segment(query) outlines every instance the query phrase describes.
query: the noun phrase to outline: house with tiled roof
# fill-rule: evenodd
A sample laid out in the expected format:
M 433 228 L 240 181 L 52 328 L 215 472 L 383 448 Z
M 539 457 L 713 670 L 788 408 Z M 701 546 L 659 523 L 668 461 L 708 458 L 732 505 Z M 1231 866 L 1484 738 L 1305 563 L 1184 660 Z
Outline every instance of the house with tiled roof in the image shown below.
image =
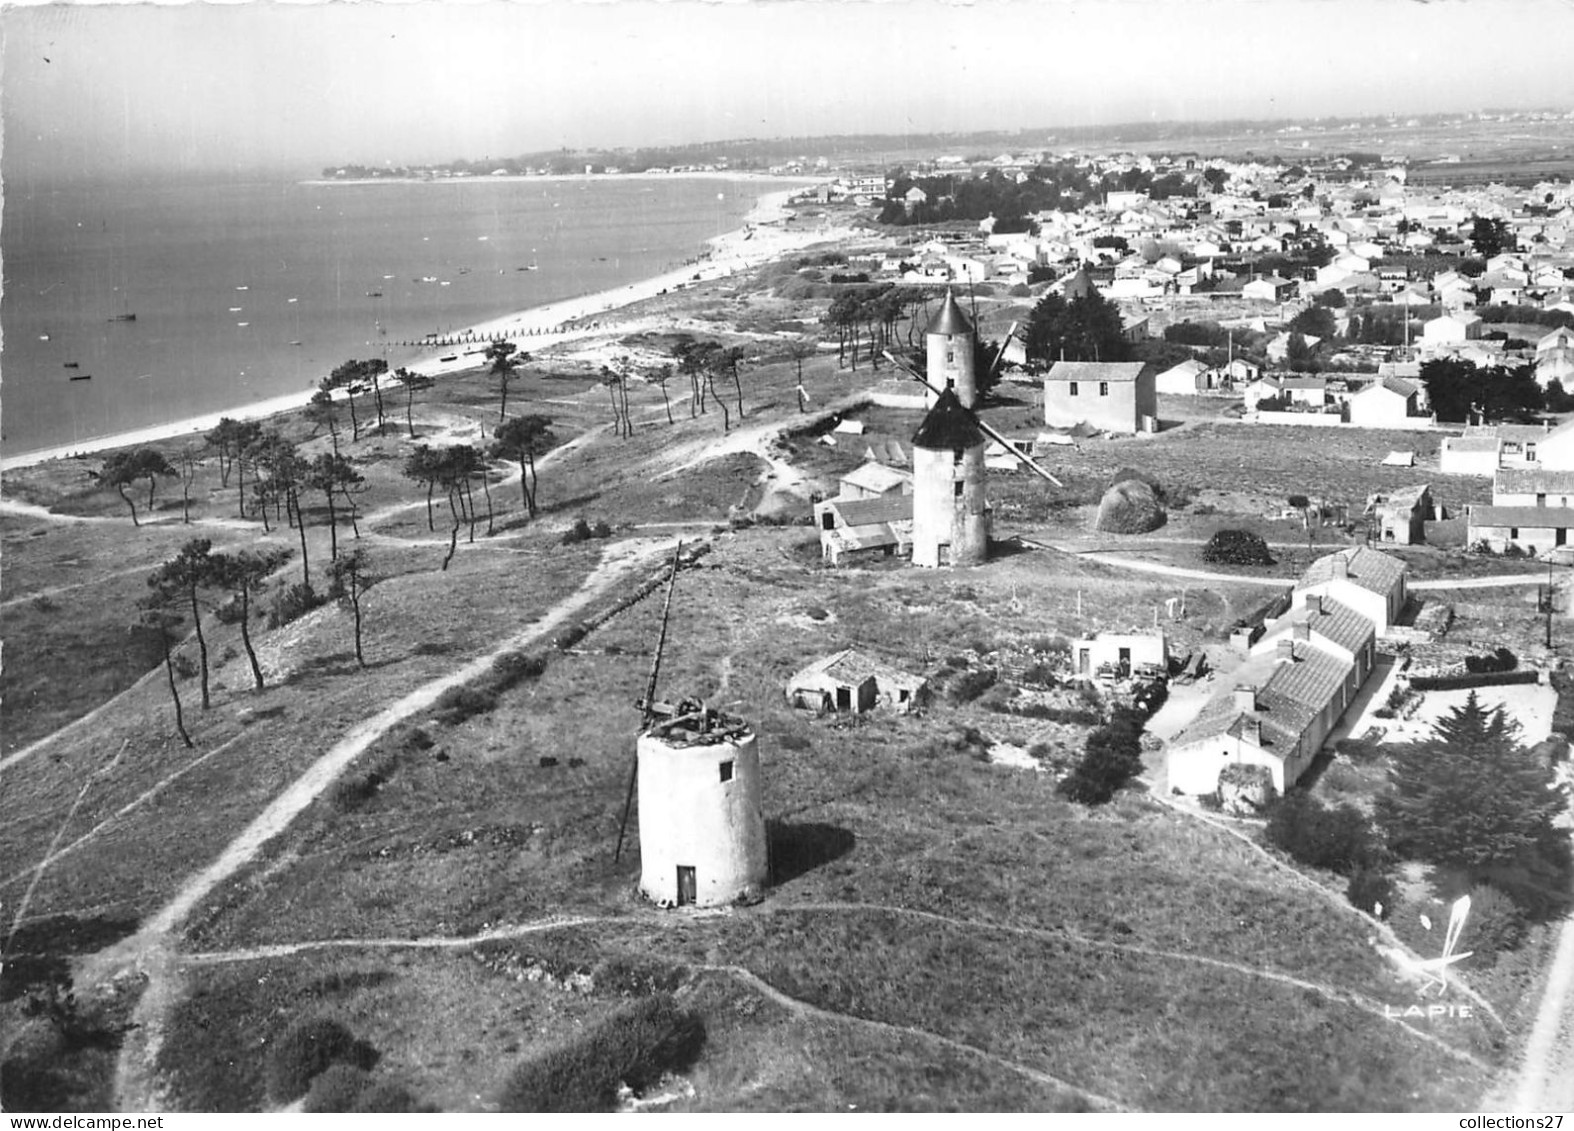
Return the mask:
M 1492 505 L 1508 507 L 1529 506 L 1574 506 L 1574 470 L 1550 468 L 1540 465 L 1501 469 L 1494 475 Z
M 1187 794 L 1205 795 L 1217 792 L 1220 772 L 1232 765 L 1258 765 L 1268 770 L 1274 789 L 1281 794 L 1298 781 L 1315 759 L 1322 744 L 1359 689 L 1353 663 L 1319 646 L 1313 637 L 1298 639 L 1293 632 L 1277 640 L 1271 652 L 1253 657 L 1235 673 L 1235 685 L 1210 699 L 1192 722 L 1171 740 L 1168 750 L 1168 777 L 1171 788 Z
M 1427 419 L 1423 410 L 1425 390 L 1421 381 L 1387 375 L 1375 381 L 1348 400 L 1348 422 L 1357 426 L 1379 428 L 1406 427 L 1418 419 Z
M 1377 635 L 1382 636 L 1396 623 L 1408 599 L 1406 562 L 1366 546 L 1356 546 L 1326 555 L 1313 561 L 1299 580 L 1292 594 L 1292 606 L 1299 606 L 1315 595 L 1332 599 L 1355 609 L 1371 620 Z
M 1287 613 L 1267 622 L 1268 629 L 1234 677 L 1234 685 L 1210 698 L 1194 720 L 1169 742 L 1167 763 L 1170 787 L 1186 794 L 1215 794 L 1221 772 L 1230 765 L 1263 766 L 1279 794 L 1296 783 L 1312 764 L 1327 737 L 1359 693 L 1375 666 L 1376 640 L 1403 604 L 1405 564 L 1364 546 L 1318 558 L 1298 583 Z
M 1483 545 L 1500 554 L 1512 547 L 1533 556 L 1546 554 L 1570 544 L 1570 530 L 1574 528 L 1574 508 L 1563 506 L 1490 506 L 1474 505 L 1466 507 L 1467 544 L 1471 546 Z
M 921 702 L 929 686 L 923 677 L 910 674 L 856 649 L 845 649 L 815 661 L 794 674 L 785 685 L 786 698 L 795 707 L 820 713 L 837 712 L 862 713 L 885 705 L 905 713 Z

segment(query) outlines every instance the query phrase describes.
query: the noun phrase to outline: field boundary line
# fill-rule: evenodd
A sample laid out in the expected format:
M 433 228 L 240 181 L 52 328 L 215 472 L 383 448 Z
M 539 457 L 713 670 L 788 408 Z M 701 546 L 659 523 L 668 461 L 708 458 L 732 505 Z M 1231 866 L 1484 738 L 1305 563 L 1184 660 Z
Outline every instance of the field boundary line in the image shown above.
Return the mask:
M 832 901 L 789 904 L 773 907 L 771 911 L 809 911 L 814 912 L 873 911 L 920 918 L 948 925 L 1010 934 L 1047 941 L 1063 941 L 1085 947 L 1197 963 L 1318 993 L 1332 1001 L 1398 1024 L 1420 1039 L 1489 1073 L 1498 1070 L 1472 1054 L 1384 1012 L 1381 1005 L 1356 992 L 1328 984 L 1298 978 L 1292 975 L 1207 956 L 1097 939 L 1067 929 L 1038 928 L 974 919 L 964 919 L 924 910 L 869 903 Z
M 815 1017 L 843 1024 L 855 1024 L 925 1040 L 996 1063 L 1038 1083 L 1072 1094 L 1091 1104 L 1108 1110 L 1131 1112 L 1138 1110 L 1043 1071 L 1016 1062 L 972 1045 L 926 1030 L 830 1010 L 788 995 L 745 967 L 727 964 L 693 964 L 692 969 L 723 973 L 735 978 L 796 1015 Z

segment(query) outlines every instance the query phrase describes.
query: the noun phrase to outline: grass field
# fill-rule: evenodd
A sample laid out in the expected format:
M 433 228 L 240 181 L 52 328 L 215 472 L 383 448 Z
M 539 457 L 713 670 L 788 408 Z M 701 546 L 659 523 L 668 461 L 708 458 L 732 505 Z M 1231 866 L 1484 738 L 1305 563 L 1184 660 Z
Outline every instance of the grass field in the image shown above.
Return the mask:
M 1162 621 L 1177 653 L 1212 648 L 1269 594 L 1259 585 L 1177 583 L 1063 552 L 1007 546 L 984 569 L 920 572 L 893 562 L 836 571 L 822 565 L 812 528 L 749 522 L 756 507 L 808 518 L 808 491 L 859 461 L 808 436 L 775 437 L 804 423 L 777 333 L 815 305 L 783 303 L 747 281 L 686 300 L 724 320 L 685 324 L 751 345 L 742 414 L 693 416 L 675 388 L 672 425 L 658 388 L 630 386 L 634 435 L 618 440 L 593 362 L 542 363 L 510 390 L 510 407 L 551 414 L 559 444 L 540 466 L 541 517 L 527 521 L 510 467 L 493 469 L 494 532 L 461 530 L 451 564 L 445 500 L 428 528 L 423 491 L 399 473 L 413 442 L 465 443 L 496 418 L 496 388 L 476 373 L 419 399 L 416 442 L 395 429 L 352 446 L 367 478 L 359 526 L 380 580 L 365 597 L 367 669 L 354 664 L 349 611 L 333 604 L 256 637 L 270 686 L 256 694 L 235 631 L 208 620 L 215 703 L 201 710 L 194 678 L 180 682 L 196 750 L 178 743 L 162 677 L 132 685 L 149 660 L 114 649 L 146 572 L 196 532 L 227 545 L 259 540 L 258 527 L 232 523 L 236 495 L 205 468 L 188 528 L 163 487 L 157 522 L 133 530 L 118 496 L 96 488 L 74 460 L 7 480 L 7 494 L 101 523 L 6 517 L 6 612 L 33 669 L 6 688 L 7 753 L 124 692 L 113 708 L 6 768 L 0 807 L 0 895 L 14 908 L 48 858 L 23 918 L 48 954 L 86 953 L 141 923 L 344 736 L 384 707 L 496 649 L 608 569 L 681 534 L 713 548 L 678 581 L 659 693 L 702 696 L 757 727 L 776 876 L 763 904 L 695 915 L 661 913 L 637 898 L 638 828 L 620 861 L 612 858 L 662 599 L 653 593 L 561 649 L 538 641 L 528 673 L 506 684 L 479 679 L 388 729 L 180 925 L 157 1068 L 176 1105 L 198 1111 L 259 1108 L 267 1044 L 304 1017 L 334 1016 L 382 1054 L 376 1071 L 445 1110 L 488 1110 L 513 1066 L 642 991 L 675 989 L 710 1035 L 676 1105 L 687 1110 L 866 1109 L 1459 1110 L 1471 1104 L 1504 1054 L 1502 1032 L 1483 1021 L 1420 1033 L 1383 1018 L 1381 1005 L 1410 997 L 1340 893 L 1271 865 L 1250 846 L 1134 790 L 1093 812 L 1058 798 L 1053 775 L 991 764 L 991 742 L 1035 749 L 1062 766 L 1079 754 L 1089 726 L 1007 713 L 1021 670 L 1084 631 L 1149 627 L 1179 590 L 1188 594 L 1183 619 Z M 1055 460 L 1065 493 L 1004 474 L 991 483 L 1002 530 L 1083 549 L 1088 506 L 1117 467 L 1150 469 L 1172 490 L 1237 508 L 1211 517 L 1182 509 L 1141 551 L 1193 566 L 1206 519 L 1245 521 L 1309 474 L 1351 496 L 1416 478 L 1374 465 L 1393 437 L 1280 435 L 1203 421 L 1147 439 L 1091 442 Z M 940 695 L 924 713 L 815 721 L 789 708 L 783 681 L 810 661 L 853 644 L 932 680 Z M 813 409 L 858 401 L 868 381 L 819 356 L 805 367 Z M 997 672 L 995 689 L 960 706 L 944 694 L 964 673 Z M 906 439 L 917 415 L 870 408 L 869 427 Z M 314 580 L 327 562 L 326 516 L 307 514 Z M 653 565 L 595 599 L 574 621 L 612 607 Z M 576 518 L 608 523 L 612 537 L 563 543 Z M 316 453 L 330 440 L 296 421 L 284 426 Z M 1063 707 L 1082 702 L 1073 689 L 1030 692 Z M 1262 484 L 1239 487 L 1244 462 L 1263 463 Z M 289 528 L 266 537 L 299 550 Z M 1303 562 L 1286 548 L 1280 573 Z

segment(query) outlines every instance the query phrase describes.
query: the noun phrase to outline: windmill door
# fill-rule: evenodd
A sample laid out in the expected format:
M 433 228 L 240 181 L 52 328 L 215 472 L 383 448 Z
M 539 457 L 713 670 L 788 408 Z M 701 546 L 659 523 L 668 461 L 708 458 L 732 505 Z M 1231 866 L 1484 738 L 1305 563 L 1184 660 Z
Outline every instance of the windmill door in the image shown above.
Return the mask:
M 681 906 L 694 904 L 696 900 L 696 869 L 692 866 L 677 866 L 677 904 Z

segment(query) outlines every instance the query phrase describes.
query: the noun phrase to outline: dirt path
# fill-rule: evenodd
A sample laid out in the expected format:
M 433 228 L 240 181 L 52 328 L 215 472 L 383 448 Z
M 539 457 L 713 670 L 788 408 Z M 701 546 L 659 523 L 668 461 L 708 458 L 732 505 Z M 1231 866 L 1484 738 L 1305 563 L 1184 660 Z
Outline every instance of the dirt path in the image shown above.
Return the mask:
M 363 938 L 327 939 L 212 952 L 198 952 L 182 955 L 179 961 L 186 966 L 206 966 L 287 957 L 310 950 L 335 949 L 461 949 L 488 942 L 518 938 L 559 929 L 626 920 L 628 916 L 590 916 L 540 921 L 496 928 L 465 936 L 430 936 L 407 938 Z
M 597 598 L 635 566 L 671 550 L 671 539 L 649 544 L 612 544 L 577 592 L 487 654 L 411 692 L 352 728 L 263 810 L 208 867 L 188 879 L 163 907 L 145 920 L 139 931 L 117 944 L 83 960 L 78 972 L 78 985 L 102 986 L 140 975 L 147 983 L 131 1017 L 133 1027 L 120 1053 L 115 1091 L 119 1111 L 154 1111 L 162 1108 L 156 1082 L 156 1063 L 166 1016 L 179 997 L 177 932 L 184 919 L 215 888 L 252 860 L 267 842 L 284 831 L 301 811 L 325 791 L 360 753 L 399 722 L 431 706 L 443 692 L 485 673 L 499 654 L 536 644 Z
M 63 524 L 107 523 L 145 527 L 155 525 L 183 525 L 229 529 L 261 529 L 261 524 L 248 519 L 217 517 L 197 518 L 188 523 L 182 523 L 180 514 L 168 513 L 145 514 L 139 511 L 137 522 L 133 522 L 129 515 L 87 516 L 59 514 L 45 507 L 13 500 L 0 499 L 0 514 Z
M 1510 1111 L 1519 1114 L 1574 1111 L 1574 914 L 1562 923 L 1555 952 L 1548 966 L 1549 974 L 1538 1011 L 1517 1070 L 1481 1101 L 1480 1108 L 1487 1111 Z
M 1172 577 L 1228 584 L 1246 584 L 1290 588 L 1295 584 L 1295 578 L 1265 577 L 1217 573 L 1160 563 L 1120 557 L 1109 553 L 1082 550 L 1074 546 L 1065 546 L 1022 537 L 1022 544 L 1039 549 L 1051 550 L 1118 568 Z

